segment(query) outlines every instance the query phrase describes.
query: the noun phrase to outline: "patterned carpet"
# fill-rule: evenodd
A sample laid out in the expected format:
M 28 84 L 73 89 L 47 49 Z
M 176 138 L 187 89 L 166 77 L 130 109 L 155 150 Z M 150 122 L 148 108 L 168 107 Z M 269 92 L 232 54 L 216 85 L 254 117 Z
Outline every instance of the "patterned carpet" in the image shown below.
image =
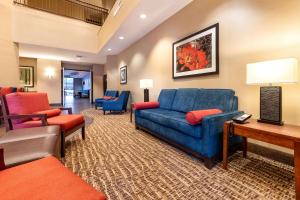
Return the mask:
M 206 199 L 226 199 L 230 200 L 251 199 L 295 199 L 293 167 L 277 162 L 249 153 L 248 159 L 243 159 L 240 151 L 230 158 L 229 169 L 228 171 L 222 169 L 220 164 L 215 167 L 211 170 L 206 169 L 202 162 L 189 156 L 183 152 L 161 141 L 142 131 L 135 130 L 134 124 L 129 122 L 129 114 L 117 115 L 103 115 L 101 111 L 96 111 L 92 108 L 83 112 L 88 117 L 93 119 L 93 123 L 88 126 L 86 130 L 87 139 L 83 142 L 79 135 L 71 139 L 67 144 L 65 165 L 98 190 L 104 192 L 110 200 L 166 199 L 183 200 Z

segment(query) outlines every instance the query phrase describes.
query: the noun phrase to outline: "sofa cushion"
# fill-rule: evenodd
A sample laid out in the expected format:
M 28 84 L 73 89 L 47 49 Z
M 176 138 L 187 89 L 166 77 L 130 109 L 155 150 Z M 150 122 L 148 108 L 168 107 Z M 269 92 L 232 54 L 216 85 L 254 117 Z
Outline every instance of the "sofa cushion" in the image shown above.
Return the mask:
M 144 118 L 159 124 L 165 126 L 172 128 L 181 132 L 187 135 L 197 138 L 201 138 L 202 136 L 201 125 L 197 125 L 193 126 L 189 124 L 188 123 L 185 118 L 185 113 L 158 108 L 157 109 L 153 109 L 139 110 L 136 111 L 136 116 Z
M 65 131 L 70 129 L 78 125 L 79 125 L 84 122 L 84 118 L 83 115 L 77 114 L 73 114 L 71 115 L 61 115 L 53 117 L 47 119 L 49 125 L 60 125 L 61 129 Z
M 224 112 L 228 112 L 232 111 L 235 92 L 233 90 L 229 89 L 199 89 L 197 93 L 197 95 L 194 101 L 193 111 L 194 110 L 195 110 L 216 109 L 214 108 L 219 109 L 223 111 Z
M 10 87 L 2 87 L 0 90 L 0 95 L 6 95 L 12 93 L 12 88 Z
M 172 107 L 173 101 L 177 90 L 175 89 L 162 89 L 159 95 L 158 100 L 160 104 L 160 108 L 167 109 L 169 109 L 169 111 Z
M 188 123 L 192 125 L 196 125 L 202 122 L 203 118 L 206 116 L 218 114 L 222 113 L 223 112 L 219 109 L 208 109 L 206 110 L 201 110 L 191 111 L 186 114 L 186 119 Z
M 61 110 L 57 108 L 55 109 L 53 109 L 41 111 L 33 113 L 34 114 L 46 114 L 47 116 L 47 118 L 53 117 L 61 114 Z M 41 119 L 37 117 L 33 117 L 35 118 L 32 118 L 32 120 L 39 120 Z
M 81 178 L 74 174 L 60 163 L 56 158 L 49 156 L 49 157 L 11 168 L 5 170 L 0 172 L 0 178 L 1 186 L 0 188 L 1 200 L 26 199 L 35 200 L 61 200 L 59 199 L 68 200 L 105 200 L 106 198 L 104 194 L 98 191 L 86 183 Z
M 195 99 L 198 91 L 200 89 L 191 88 L 187 88 L 185 89 L 178 89 L 175 96 L 172 106 L 172 110 L 183 112 L 188 112 L 194 110 L 193 108 Z
M 134 109 L 139 110 L 145 109 L 158 108 L 159 106 L 159 102 L 138 102 L 133 104 Z

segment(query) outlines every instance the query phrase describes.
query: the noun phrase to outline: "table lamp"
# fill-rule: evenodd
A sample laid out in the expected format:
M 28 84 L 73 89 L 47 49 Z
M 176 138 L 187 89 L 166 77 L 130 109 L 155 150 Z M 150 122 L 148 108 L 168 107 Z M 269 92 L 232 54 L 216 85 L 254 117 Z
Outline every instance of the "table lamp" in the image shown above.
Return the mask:
M 279 83 L 277 84 L 286 83 L 296 83 L 298 80 L 298 64 L 297 59 L 293 58 L 288 58 L 284 59 L 272 60 L 267 61 L 247 64 L 247 84 L 251 85 L 254 84 L 258 84 L 262 85 L 267 84 L 269 85 L 260 87 L 260 118 L 258 122 L 274 124 L 279 125 L 283 125 L 282 116 L 282 90 L 281 86 L 272 86 L 273 83 Z
M 140 88 L 144 89 L 144 102 L 149 102 L 149 88 L 153 88 L 153 80 L 151 79 L 144 79 L 140 80 Z

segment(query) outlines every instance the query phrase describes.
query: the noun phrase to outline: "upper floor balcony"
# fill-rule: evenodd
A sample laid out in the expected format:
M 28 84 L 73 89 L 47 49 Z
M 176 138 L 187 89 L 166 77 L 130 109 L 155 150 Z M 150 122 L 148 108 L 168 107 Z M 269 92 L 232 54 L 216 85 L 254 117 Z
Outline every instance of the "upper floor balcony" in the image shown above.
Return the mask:
M 104 8 L 94 5 L 78 0 L 14 0 L 14 3 L 17 5 L 23 6 L 43 11 L 58 15 L 75 19 L 83 21 L 92 24 L 96 25 L 101 26 L 105 23 L 104 22 L 108 15 L 108 9 Z

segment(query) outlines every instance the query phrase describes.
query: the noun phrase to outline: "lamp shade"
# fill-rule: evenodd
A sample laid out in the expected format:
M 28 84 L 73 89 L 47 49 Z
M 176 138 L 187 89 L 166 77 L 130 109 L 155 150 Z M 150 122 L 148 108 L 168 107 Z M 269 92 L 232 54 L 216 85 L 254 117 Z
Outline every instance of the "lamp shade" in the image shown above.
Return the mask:
M 293 58 L 287 58 L 285 59 L 272 60 L 268 61 L 260 62 L 247 64 L 247 84 L 261 84 L 282 83 L 296 83 L 298 80 L 298 63 L 297 59 Z
M 140 88 L 145 89 L 153 88 L 153 80 L 151 79 L 143 79 L 141 80 L 140 81 Z

